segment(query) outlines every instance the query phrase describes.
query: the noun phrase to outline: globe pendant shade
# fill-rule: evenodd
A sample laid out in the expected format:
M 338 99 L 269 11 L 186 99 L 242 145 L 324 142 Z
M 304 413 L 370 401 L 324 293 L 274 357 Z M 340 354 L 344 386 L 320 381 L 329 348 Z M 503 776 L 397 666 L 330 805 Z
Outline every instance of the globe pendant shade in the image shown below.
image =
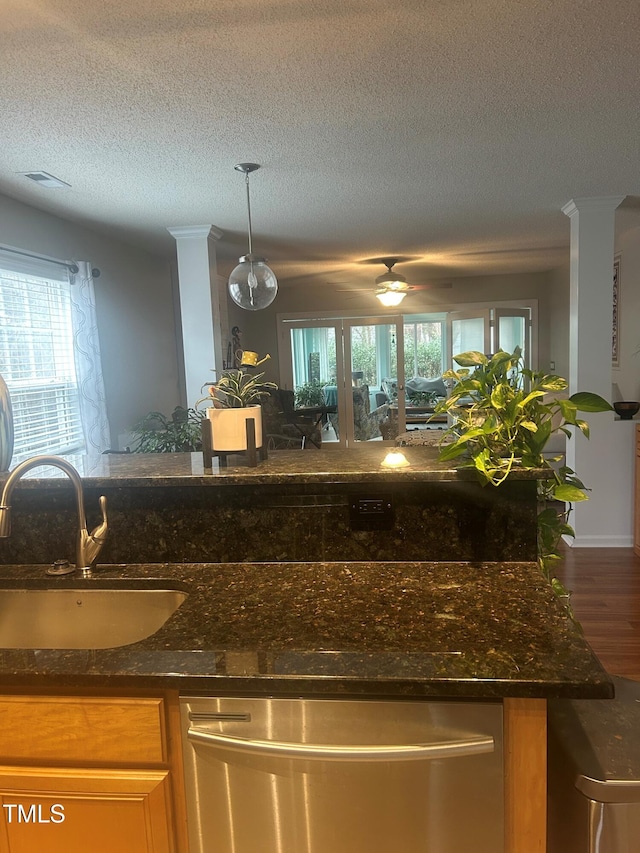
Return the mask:
M 264 258 L 250 259 L 244 255 L 229 277 L 228 286 L 229 293 L 234 302 L 245 310 L 262 310 L 271 304 L 277 295 L 278 287 L 276 276 L 266 263 Z

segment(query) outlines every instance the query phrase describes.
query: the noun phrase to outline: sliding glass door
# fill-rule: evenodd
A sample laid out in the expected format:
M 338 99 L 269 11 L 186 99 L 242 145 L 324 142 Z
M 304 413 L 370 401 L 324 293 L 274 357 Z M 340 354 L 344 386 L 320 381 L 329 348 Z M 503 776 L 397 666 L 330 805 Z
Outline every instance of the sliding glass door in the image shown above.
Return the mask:
M 500 348 L 509 351 L 520 345 L 525 358 L 525 366 L 530 367 L 532 361 L 531 308 L 486 307 L 473 310 L 443 313 L 369 317 L 281 318 L 279 326 L 280 372 L 282 387 L 295 390 L 297 409 L 326 409 L 321 413 L 306 412 L 308 416 L 322 419 L 322 447 L 355 447 L 374 441 L 390 441 L 407 429 L 423 429 L 439 426 L 444 417 L 432 415 L 437 401 L 447 393 L 441 376 L 453 363 L 453 356 L 471 349 L 490 354 Z
M 449 348 L 448 361 L 451 366 L 454 355 L 469 351 L 478 351 L 487 354 L 491 353 L 491 312 L 489 308 L 484 310 L 464 312 L 452 312 L 449 316 L 448 320 L 450 332 L 448 337 L 449 341 Z
M 465 312 L 451 312 L 448 317 L 449 334 L 448 363 L 452 365 L 454 355 L 472 350 L 483 352 L 488 355 L 501 349 L 508 352 L 513 352 L 517 345 L 521 348 L 526 368 L 531 366 L 531 311 L 527 308 L 496 308 Z
M 319 421 L 322 444 L 339 445 L 338 377 L 344 375 L 341 321 L 313 320 L 285 323 L 281 344 L 286 354 L 287 373 L 282 376 L 282 387 L 293 389 L 296 410 L 306 409 L 310 418 Z M 321 412 L 322 407 L 327 411 Z
M 512 353 L 518 345 L 523 353 L 525 367 L 531 367 L 531 328 L 530 313 L 528 309 L 508 309 L 496 308 L 494 312 L 495 318 L 495 327 L 496 351 L 500 349 Z
M 360 443 L 391 439 L 390 421 L 397 417 L 398 400 L 401 396 L 402 411 L 404 404 L 404 371 L 403 358 L 398 359 L 398 353 L 404 353 L 403 317 L 361 318 L 343 321 L 344 339 L 344 363 L 350 367 L 344 378 L 345 397 L 344 408 L 346 419 L 346 443 L 348 447 Z M 393 397 L 388 391 L 392 388 L 397 389 L 398 398 Z
M 299 327 L 291 329 L 291 342 L 293 381 L 294 390 L 308 385 L 321 387 L 335 379 L 337 368 L 337 351 L 336 342 L 338 338 L 336 327 L 324 325 Z
M 293 388 L 298 409 L 314 405 L 327 407 L 326 415 L 323 420 L 322 445 L 348 447 L 371 441 L 382 441 L 389 414 L 389 403 L 404 405 L 404 382 L 403 359 L 398 360 L 398 352 L 403 352 L 403 326 L 401 316 L 378 318 L 338 319 L 334 321 L 309 320 L 284 322 L 281 343 L 285 352 L 285 363 L 289 369 L 282 377 L 284 386 Z M 389 399 L 383 387 L 398 389 L 398 399 Z

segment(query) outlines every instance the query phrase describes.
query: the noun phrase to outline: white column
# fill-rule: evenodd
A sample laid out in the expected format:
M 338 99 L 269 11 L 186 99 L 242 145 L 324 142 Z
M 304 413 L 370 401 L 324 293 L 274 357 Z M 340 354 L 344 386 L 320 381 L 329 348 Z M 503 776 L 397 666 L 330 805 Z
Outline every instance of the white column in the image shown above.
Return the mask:
M 218 376 L 222 370 L 228 332 L 226 292 L 222 293 L 221 279 L 217 274 L 217 265 L 215 241 L 222 237 L 222 232 L 211 225 L 171 227 L 167 229 L 176 240 L 184 368 L 187 405 L 192 407 L 198 398 L 202 396 L 202 385 Z
M 570 279 L 569 376 L 570 392 L 591 391 L 611 400 L 612 283 L 614 250 L 615 211 L 625 196 L 575 199 L 565 205 L 562 210 L 570 219 L 571 234 Z M 631 458 L 627 446 L 627 432 L 611 413 L 581 414 L 590 424 L 590 440 L 577 432 L 567 442 L 567 463 L 590 490 L 589 501 L 576 504 L 570 520 L 577 536 L 568 543 L 578 547 L 630 546 L 632 537 L 631 514 Z

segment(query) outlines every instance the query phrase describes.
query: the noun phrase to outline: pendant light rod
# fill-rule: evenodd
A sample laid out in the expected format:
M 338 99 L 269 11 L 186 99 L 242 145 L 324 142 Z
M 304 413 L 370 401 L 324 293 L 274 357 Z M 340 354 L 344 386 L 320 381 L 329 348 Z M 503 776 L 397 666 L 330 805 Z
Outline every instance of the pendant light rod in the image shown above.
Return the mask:
M 252 256 L 252 225 L 250 199 L 249 175 L 260 168 L 260 164 L 252 163 L 241 163 L 235 165 L 234 169 L 245 174 L 245 179 L 247 203 L 248 235 L 248 242 L 249 256 Z
M 250 198 L 249 177 L 249 173 L 246 173 L 245 178 L 246 189 L 247 207 L 248 233 L 248 246 L 249 254 L 252 255 L 252 224 L 251 213 Z
M 273 272 L 268 266 L 264 257 L 253 255 L 251 208 L 250 203 L 249 174 L 260 168 L 260 164 L 252 163 L 239 163 L 233 168 L 245 175 L 248 222 L 248 254 L 240 257 L 238 266 L 230 274 L 228 285 L 228 291 L 231 298 L 238 306 L 246 310 L 259 310 L 267 307 L 274 299 L 278 290 L 277 278 Z

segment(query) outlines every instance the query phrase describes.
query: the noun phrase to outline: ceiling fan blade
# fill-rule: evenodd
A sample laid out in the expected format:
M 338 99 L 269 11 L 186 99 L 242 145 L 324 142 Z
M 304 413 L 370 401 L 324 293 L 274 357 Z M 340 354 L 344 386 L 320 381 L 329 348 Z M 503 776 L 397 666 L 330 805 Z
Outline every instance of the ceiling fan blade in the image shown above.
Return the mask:
M 420 290 L 437 289 L 450 289 L 454 283 L 451 281 L 446 281 L 444 282 L 438 282 L 418 284 L 413 284 L 409 285 L 410 289 Z

